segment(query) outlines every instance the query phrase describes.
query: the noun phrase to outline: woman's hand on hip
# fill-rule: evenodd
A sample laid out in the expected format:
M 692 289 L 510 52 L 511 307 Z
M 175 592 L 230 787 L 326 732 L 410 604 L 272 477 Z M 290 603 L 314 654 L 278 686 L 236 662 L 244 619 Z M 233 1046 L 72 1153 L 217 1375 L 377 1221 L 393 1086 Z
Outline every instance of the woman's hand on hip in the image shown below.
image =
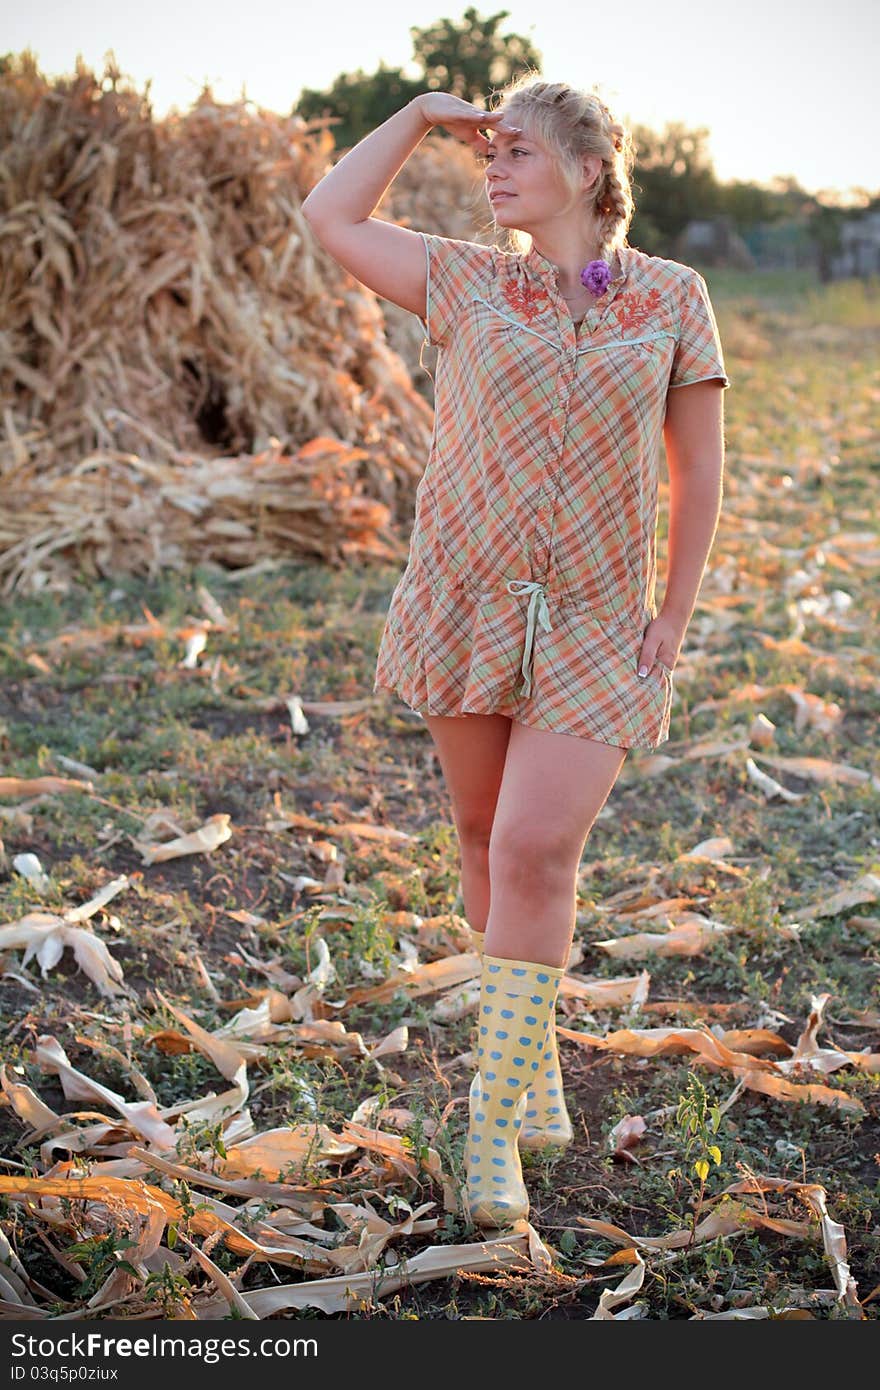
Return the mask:
M 638 664 L 639 674 L 650 671 L 656 662 L 673 672 L 677 661 L 687 627 L 661 611 L 644 629 Z

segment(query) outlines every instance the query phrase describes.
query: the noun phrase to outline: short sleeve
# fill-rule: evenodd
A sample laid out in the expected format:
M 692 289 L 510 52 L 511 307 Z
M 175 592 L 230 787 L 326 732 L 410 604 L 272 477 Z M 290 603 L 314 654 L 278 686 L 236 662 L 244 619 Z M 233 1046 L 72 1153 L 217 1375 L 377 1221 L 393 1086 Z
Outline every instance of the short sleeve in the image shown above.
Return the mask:
M 725 371 L 722 349 L 716 321 L 705 280 L 698 272 L 693 271 L 689 279 L 681 310 L 680 334 L 674 354 L 669 384 L 671 388 L 720 377 L 725 389 L 731 385 Z
M 427 288 L 426 319 L 420 319 L 425 328 L 427 341 L 430 346 L 445 347 L 461 309 L 474 295 L 483 295 L 495 273 L 495 249 L 480 244 L 421 232 L 425 247 L 427 264 Z

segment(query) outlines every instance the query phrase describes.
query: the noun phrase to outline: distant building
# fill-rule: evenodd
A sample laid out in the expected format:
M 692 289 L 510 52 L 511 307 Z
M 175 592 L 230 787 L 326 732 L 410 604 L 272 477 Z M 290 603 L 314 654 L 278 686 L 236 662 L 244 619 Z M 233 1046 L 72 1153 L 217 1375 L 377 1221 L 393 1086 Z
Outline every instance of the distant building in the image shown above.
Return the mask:
M 880 210 L 876 210 L 842 222 L 840 230 L 840 250 L 831 257 L 831 278 L 864 277 L 880 274 Z
M 764 270 L 816 270 L 818 262 L 818 252 L 816 244 L 805 221 L 790 216 L 770 222 L 759 223 L 744 232 L 743 238 L 753 258 L 756 268 Z
M 734 227 L 732 219 L 725 214 L 709 219 L 692 219 L 675 240 L 671 256 L 687 264 L 695 262 L 706 266 L 755 269 L 755 261 L 746 243 Z

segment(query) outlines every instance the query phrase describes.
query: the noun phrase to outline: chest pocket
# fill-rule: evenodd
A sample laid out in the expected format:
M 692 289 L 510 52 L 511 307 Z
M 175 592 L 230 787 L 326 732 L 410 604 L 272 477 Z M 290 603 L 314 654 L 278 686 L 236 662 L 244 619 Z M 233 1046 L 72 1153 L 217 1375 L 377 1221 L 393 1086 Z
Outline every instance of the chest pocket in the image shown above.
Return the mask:
M 665 341 L 673 346 L 677 338 L 672 326 L 656 328 L 624 338 L 611 338 L 598 342 L 591 341 L 578 348 L 578 355 L 589 353 L 620 353 L 627 354 L 634 358 L 649 358 Z
M 527 309 L 523 309 L 523 317 L 480 296 L 474 296 L 472 302 L 474 308 L 480 318 L 482 330 L 489 342 L 493 338 L 515 344 L 521 348 L 531 348 L 537 339 L 557 350 L 560 346 L 554 322 L 549 321 L 546 312 Z
M 480 357 L 484 367 L 505 362 L 511 353 L 522 351 L 526 336 L 520 325 L 509 320 L 496 313 L 488 306 L 478 305 Z
M 630 390 L 639 396 L 644 392 L 651 396 L 664 390 L 670 376 L 677 337 L 671 326 L 656 328 L 625 338 L 612 338 L 598 343 L 588 342 L 579 347 L 577 357 L 579 372 L 585 372 L 605 389 L 625 382 Z

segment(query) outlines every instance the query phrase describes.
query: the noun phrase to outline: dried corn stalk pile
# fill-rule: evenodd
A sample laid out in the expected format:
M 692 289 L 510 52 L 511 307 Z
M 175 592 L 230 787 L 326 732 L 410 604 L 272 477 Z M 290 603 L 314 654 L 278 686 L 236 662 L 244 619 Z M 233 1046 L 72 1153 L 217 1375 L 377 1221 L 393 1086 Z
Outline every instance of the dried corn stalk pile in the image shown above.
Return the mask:
M 428 452 L 433 411 L 386 340 L 382 305 L 319 247 L 300 213 L 301 201 L 329 166 L 333 140 L 328 131 L 242 104 L 218 106 L 206 92 L 188 113 L 154 121 L 147 100 L 109 70 L 101 81 L 81 66 L 73 78 L 49 83 L 24 56 L 0 75 L 0 234 L 3 260 L 0 365 L 3 435 L 0 445 L 0 586 L 5 590 L 65 584 L 73 573 L 154 572 L 205 560 L 238 567 L 270 555 L 319 557 L 337 565 L 366 554 L 397 558 L 406 552 L 393 523 L 405 523 Z M 472 161 L 463 146 L 451 180 L 472 184 Z

